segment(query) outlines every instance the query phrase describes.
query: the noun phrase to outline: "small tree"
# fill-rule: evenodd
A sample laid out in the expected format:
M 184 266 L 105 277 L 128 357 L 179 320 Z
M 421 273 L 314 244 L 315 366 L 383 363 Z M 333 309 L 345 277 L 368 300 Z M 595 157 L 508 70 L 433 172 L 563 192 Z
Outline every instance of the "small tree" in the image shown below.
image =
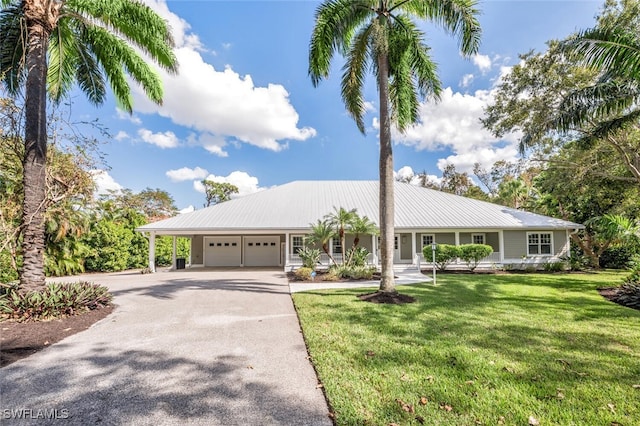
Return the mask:
M 471 271 L 474 271 L 477 267 L 480 261 L 488 256 L 493 253 L 493 249 L 491 246 L 482 244 L 466 244 L 459 247 L 460 252 L 460 256 L 459 256 L 462 260 L 466 261 L 467 265 Z
M 323 251 L 325 252 L 333 264 L 337 264 L 331 255 L 329 249 L 329 241 L 336 235 L 333 228 L 326 220 L 322 220 L 318 219 L 317 223 L 311 225 L 310 223 L 311 231 L 306 237 L 306 242 L 310 244 L 315 244 L 321 246 Z
M 205 190 L 206 202 L 205 207 L 221 203 L 229 200 L 232 194 L 237 194 L 240 190 L 234 185 L 229 183 L 223 182 L 225 183 L 211 181 L 207 180 L 203 180 L 201 183 L 203 184 Z

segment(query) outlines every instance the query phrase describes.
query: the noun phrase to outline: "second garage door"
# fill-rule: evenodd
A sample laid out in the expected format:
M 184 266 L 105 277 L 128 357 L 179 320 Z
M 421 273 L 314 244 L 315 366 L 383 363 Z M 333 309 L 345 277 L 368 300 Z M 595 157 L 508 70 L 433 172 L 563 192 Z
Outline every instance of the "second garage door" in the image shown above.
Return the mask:
M 244 266 L 278 266 L 280 263 L 280 237 L 276 236 L 270 236 L 256 237 L 245 237 L 244 242 Z

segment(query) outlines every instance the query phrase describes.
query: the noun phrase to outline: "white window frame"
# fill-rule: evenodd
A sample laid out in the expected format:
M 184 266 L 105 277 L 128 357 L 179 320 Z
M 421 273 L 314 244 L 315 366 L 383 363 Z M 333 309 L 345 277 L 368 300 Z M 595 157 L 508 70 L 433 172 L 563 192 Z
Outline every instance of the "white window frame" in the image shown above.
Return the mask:
M 421 234 L 421 238 L 420 239 L 421 243 L 421 247 L 423 248 L 426 246 L 430 246 L 435 242 L 436 242 L 435 238 L 435 234 Z M 425 243 L 425 237 L 431 237 L 431 242 L 429 243 Z
M 304 235 L 292 235 L 291 237 L 291 241 L 292 253 L 294 254 L 298 254 L 298 251 L 304 248 L 305 246 L 305 242 Z M 301 245 L 299 245 L 295 243 L 297 238 L 300 238 Z
M 334 237 L 336 238 L 332 238 L 332 254 L 343 254 L 340 238 L 338 237 Z M 339 251 L 336 250 L 338 247 Z
M 542 231 L 538 232 L 527 232 L 526 237 L 526 251 L 528 256 L 544 256 L 549 257 L 554 255 L 554 243 L 553 232 L 549 231 L 547 232 Z M 542 241 L 542 235 L 549 235 L 549 243 L 543 243 Z M 537 247 L 538 253 L 530 253 L 530 246 L 534 245 Z M 549 253 L 542 253 L 542 245 L 549 246 Z M 537 236 L 537 243 L 530 243 L 530 236 Z
M 471 236 L 471 240 L 472 244 L 486 244 L 486 234 L 484 233 L 472 233 Z M 476 237 L 480 237 L 482 238 L 482 242 L 476 242 L 475 239 Z

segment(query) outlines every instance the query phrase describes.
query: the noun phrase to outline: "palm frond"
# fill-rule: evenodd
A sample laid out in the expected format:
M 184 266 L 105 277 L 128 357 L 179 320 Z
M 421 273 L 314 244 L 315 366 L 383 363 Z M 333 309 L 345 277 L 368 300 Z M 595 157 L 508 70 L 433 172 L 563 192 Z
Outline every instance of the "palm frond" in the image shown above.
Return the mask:
M 76 72 L 75 77 L 80 88 L 94 105 L 98 105 L 103 103 L 106 96 L 106 89 L 105 78 L 102 72 L 102 68 L 91 50 L 89 45 L 85 43 L 75 43 L 75 56 Z M 81 33 L 87 30 L 81 23 L 77 31 Z M 84 35 L 80 38 L 85 39 Z
M 49 42 L 48 53 L 47 86 L 50 98 L 58 103 L 62 97 L 67 94 L 73 84 L 75 75 L 74 46 L 77 42 L 72 30 L 68 25 L 68 21 L 60 20 L 58 25 L 52 32 Z
M 115 53 L 119 50 L 112 42 L 116 39 L 119 46 L 124 43 L 100 27 L 88 27 L 86 30 L 86 40 L 92 52 L 94 53 L 98 63 L 102 66 L 105 74 L 119 107 L 128 112 L 131 113 L 133 109 L 131 91 L 127 81 L 121 57 Z
M 149 7 L 142 2 L 129 0 L 67 0 L 66 7 L 77 15 L 83 16 L 90 22 L 96 22 L 112 33 L 138 48 L 162 68 L 171 73 L 177 72 L 178 64 L 173 50 L 174 42 L 170 29 L 166 21 L 157 14 Z
M 563 99 L 558 108 L 560 112 L 556 120 L 550 123 L 550 127 L 558 129 L 564 132 L 586 127 L 592 123 L 622 114 L 640 100 L 640 92 L 635 82 L 623 82 L 608 80 L 577 90 L 569 94 Z
M 617 76 L 633 79 L 640 80 L 640 37 L 634 32 L 628 31 L 623 28 L 593 28 L 578 33 L 575 37 L 561 43 L 560 47 L 563 52 L 577 55 L 586 66 L 609 72 Z
M 352 38 L 366 19 L 372 16 L 373 12 L 368 1 L 360 0 L 331 0 L 323 3 L 317 8 L 315 16 L 315 24 L 310 43 L 309 54 L 309 66 L 308 73 L 314 86 L 318 85 L 321 80 L 329 76 L 331 60 L 336 53 L 347 54 Z
M 123 40 L 117 37 L 101 27 L 89 27 L 87 31 L 87 39 L 98 61 L 102 66 L 116 98 L 125 111 L 132 112 L 132 100 L 129 85 L 124 75 L 128 74 L 140 84 L 148 97 L 156 103 L 162 104 L 162 84 L 158 75 L 137 53 L 134 49 Z
M 416 17 L 432 21 L 439 25 L 458 39 L 461 53 L 465 56 L 469 56 L 478 52 L 482 30 L 476 15 L 480 13 L 477 0 L 422 0 L 418 1 L 403 2 L 397 7 Z
M 369 49 L 371 33 L 371 26 L 365 26 L 354 36 L 354 40 L 347 54 L 345 64 L 343 68 L 342 85 L 342 97 L 348 112 L 355 120 L 359 130 L 365 134 L 364 117 L 365 110 L 364 100 L 362 95 L 366 72 L 370 66 L 369 60 L 370 58 Z
M 17 95 L 22 87 L 26 77 L 25 68 L 26 42 L 27 38 L 26 25 L 23 16 L 21 7 L 17 5 L 10 5 L 0 11 L 0 80 L 4 81 L 8 92 L 13 96 Z

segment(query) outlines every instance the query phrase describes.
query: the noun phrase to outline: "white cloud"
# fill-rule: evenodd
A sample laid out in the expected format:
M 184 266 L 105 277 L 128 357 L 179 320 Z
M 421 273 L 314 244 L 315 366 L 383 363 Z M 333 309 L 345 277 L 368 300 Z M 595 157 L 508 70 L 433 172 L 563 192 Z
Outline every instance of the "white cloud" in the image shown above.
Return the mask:
M 202 146 L 206 150 L 211 153 L 220 157 L 228 157 L 228 153 L 223 148 L 228 144 L 223 137 L 212 135 L 208 133 L 203 133 L 199 135 L 193 133 L 189 135 L 187 142 L 191 145 Z
M 120 191 L 124 188 L 114 180 L 107 171 L 95 169 L 90 171 L 96 186 L 95 192 L 97 195 L 106 194 L 110 191 Z
M 189 213 L 195 211 L 195 207 L 193 205 L 189 205 L 189 206 L 178 211 L 179 214 Z
M 364 105 L 365 112 L 371 112 L 376 111 L 376 109 L 374 103 L 371 101 L 366 101 L 365 100 Z
M 122 120 L 130 121 L 132 123 L 136 125 L 141 125 L 142 123 L 141 119 L 134 114 L 130 114 L 118 108 L 116 108 L 117 117 Z
M 199 52 L 202 47 L 197 38 L 189 33 L 189 25 L 183 20 L 169 10 L 165 0 L 147 0 L 145 1 L 171 24 L 177 44 L 176 55 L 180 65 L 180 69 L 178 75 L 170 75 L 163 71 L 159 71 L 163 80 L 164 88 L 164 101 L 162 106 L 158 106 L 149 101 L 138 86 L 134 86 L 134 94 L 136 110 L 145 113 L 156 113 L 169 118 L 176 124 L 188 127 L 208 135 L 213 138 L 224 139 L 229 138 L 273 151 L 279 151 L 288 147 L 285 141 L 292 140 L 302 141 L 316 136 L 316 130 L 310 127 L 298 127 L 299 115 L 289 101 L 289 93 L 281 84 L 269 84 L 265 87 L 255 86 L 250 75 L 241 76 L 230 67 L 223 70 L 217 70 L 205 61 Z M 225 155 L 221 143 L 202 146 L 217 155 Z
M 186 167 L 182 168 L 173 170 L 166 171 L 166 175 L 170 180 L 174 182 L 178 182 L 190 180 L 202 180 L 210 173 L 203 168 L 197 167 L 193 169 Z
M 472 149 L 466 152 L 455 154 L 443 159 L 439 159 L 437 165 L 440 170 L 444 170 L 447 164 L 453 164 L 458 172 L 465 172 L 472 173 L 473 169 L 475 163 L 479 163 L 483 168 L 490 169 L 493 164 L 500 160 L 513 161 L 518 158 L 518 148 L 514 145 L 510 145 L 500 148 L 478 148 Z
M 126 139 L 130 139 L 130 135 L 127 132 L 123 131 L 119 131 L 114 138 L 117 141 L 121 141 Z
M 492 60 L 491 59 L 488 55 L 477 54 L 472 57 L 472 62 L 476 65 L 483 74 L 487 72 L 491 69 L 492 64 Z
M 172 131 L 154 133 L 147 129 L 139 129 L 138 134 L 144 142 L 155 145 L 163 149 L 168 148 L 173 148 L 178 147 L 180 143 L 176 135 Z
M 474 75 L 472 74 L 465 74 L 462 78 L 459 84 L 461 88 L 466 88 L 470 86 L 474 79 Z
M 471 146 L 489 146 L 498 141 L 488 130 L 484 129 L 479 120 L 483 113 L 483 109 L 493 97 L 491 91 L 477 90 L 473 95 L 469 94 L 454 93 L 450 87 L 442 91 L 440 102 L 429 101 L 421 105 L 420 112 L 420 122 L 408 128 L 403 135 L 394 131 L 394 137 L 399 143 L 415 147 L 418 150 L 434 150 L 444 147 L 449 147 L 457 151 L 465 151 Z
M 222 183 L 229 183 L 235 185 L 239 190 L 238 194 L 232 196 L 232 198 L 236 198 L 260 191 L 264 189 L 259 186 L 259 181 L 257 177 L 250 176 L 248 173 L 241 171 L 234 171 L 225 177 L 223 176 L 217 176 L 212 174 L 207 176 L 205 180 Z M 201 185 L 196 187 L 195 183 L 193 184 L 197 191 L 201 186 L 201 192 L 204 192 L 204 188 Z
M 471 94 L 464 94 L 454 91 L 450 88 L 446 88 L 442 93 L 440 102 L 429 101 L 421 105 L 419 123 L 410 127 L 402 135 L 394 129 L 393 136 L 396 143 L 414 147 L 418 150 L 425 150 L 434 151 L 447 148 L 455 153 L 444 159 L 440 159 L 438 163 L 439 168 L 443 169 L 445 163 L 453 163 L 459 171 L 471 171 L 474 163 L 478 162 L 487 167 L 497 160 L 515 160 L 518 154 L 517 147 L 519 134 L 508 134 L 501 138 L 497 138 L 482 126 L 480 119 L 484 113 L 484 108 L 493 101 L 495 89 L 489 90 L 479 90 Z M 379 127 L 379 123 L 374 119 L 374 126 Z M 505 67 L 504 72 L 509 72 Z
M 169 10 L 166 0 L 144 0 L 143 2 L 166 20 L 171 28 L 176 47 L 188 47 L 195 50 L 203 50 L 203 46 L 198 36 L 190 32 L 191 26 L 183 19 Z
M 405 180 L 408 179 L 412 179 L 415 175 L 414 171 L 413 170 L 410 166 L 405 166 L 401 168 L 396 172 L 394 170 L 394 178 L 399 179 Z
M 394 178 L 398 179 L 399 178 L 405 181 L 409 179 L 408 183 L 417 186 L 421 186 L 421 178 L 413 170 L 411 166 L 405 166 L 400 168 L 396 173 L 394 170 Z M 442 178 L 434 175 L 427 175 L 427 181 L 437 184 L 441 183 Z

